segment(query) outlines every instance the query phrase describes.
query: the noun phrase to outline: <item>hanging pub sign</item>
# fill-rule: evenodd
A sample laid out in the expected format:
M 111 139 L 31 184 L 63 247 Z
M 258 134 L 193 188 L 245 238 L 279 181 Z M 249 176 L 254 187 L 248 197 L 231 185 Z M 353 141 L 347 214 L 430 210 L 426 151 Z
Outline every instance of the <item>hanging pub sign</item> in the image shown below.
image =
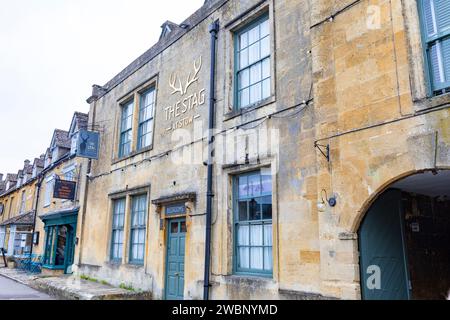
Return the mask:
M 68 200 L 75 200 L 75 195 L 76 183 L 77 182 L 58 179 L 56 179 L 55 182 L 54 187 L 53 198 L 56 198 Z
M 78 134 L 77 145 L 77 153 L 76 151 L 77 156 L 87 158 L 94 159 L 98 159 L 99 150 L 99 133 L 85 130 L 80 130 Z

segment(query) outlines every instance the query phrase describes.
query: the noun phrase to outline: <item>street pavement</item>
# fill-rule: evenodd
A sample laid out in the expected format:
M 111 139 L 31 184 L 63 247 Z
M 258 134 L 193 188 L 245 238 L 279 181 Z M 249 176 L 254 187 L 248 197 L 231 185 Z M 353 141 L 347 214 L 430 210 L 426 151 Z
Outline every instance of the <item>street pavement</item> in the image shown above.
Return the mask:
M 55 299 L 48 295 L 35 290 L 27 286 L 17 282 L 9 279 L 0 275 L 0 300 L 53 300 Z

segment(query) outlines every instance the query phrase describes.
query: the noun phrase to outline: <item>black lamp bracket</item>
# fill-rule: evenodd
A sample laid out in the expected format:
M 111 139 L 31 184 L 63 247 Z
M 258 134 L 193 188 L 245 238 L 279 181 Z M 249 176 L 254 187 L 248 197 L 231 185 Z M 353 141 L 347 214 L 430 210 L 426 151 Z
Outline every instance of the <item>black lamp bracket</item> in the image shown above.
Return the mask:
M 317 144 L 319 143 L 315 142 L 314 147 L 318 149 L 321 153 L 327 160 L 329 163 L 330 159 L 330 149 L 329 144 L 325 145 Z

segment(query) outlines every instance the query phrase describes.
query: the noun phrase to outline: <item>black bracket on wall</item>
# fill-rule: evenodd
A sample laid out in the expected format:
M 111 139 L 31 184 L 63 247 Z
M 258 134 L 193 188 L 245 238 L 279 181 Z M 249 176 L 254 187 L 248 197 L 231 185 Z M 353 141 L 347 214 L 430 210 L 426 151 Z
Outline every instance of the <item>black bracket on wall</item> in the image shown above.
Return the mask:
M 330 149 L 329 144 L 325 145 L 321 145 L 316 142 L 315 141 L 314 147 L 318 149 L 321 153 L 327 160 L 329 163 L 330 159 Z

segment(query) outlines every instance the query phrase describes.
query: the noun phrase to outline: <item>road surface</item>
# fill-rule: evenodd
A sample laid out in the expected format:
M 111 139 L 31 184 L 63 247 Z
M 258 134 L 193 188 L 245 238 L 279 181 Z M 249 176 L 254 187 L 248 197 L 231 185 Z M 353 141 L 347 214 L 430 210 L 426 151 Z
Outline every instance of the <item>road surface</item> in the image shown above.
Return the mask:
M 0 300 L 53 300 L 55 299 L 48 295 L 35 290 L 27 286 L 14 281 L 0 275 Z

